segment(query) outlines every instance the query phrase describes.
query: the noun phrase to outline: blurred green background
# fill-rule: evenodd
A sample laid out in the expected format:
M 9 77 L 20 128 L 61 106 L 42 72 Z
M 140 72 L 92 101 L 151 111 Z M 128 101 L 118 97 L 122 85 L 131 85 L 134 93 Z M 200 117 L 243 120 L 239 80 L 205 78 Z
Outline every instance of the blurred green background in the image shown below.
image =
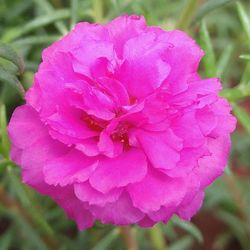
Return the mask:
M 200 67 L 200 72 L 203 77 L 220 77 L 225 89 L 220 93 L 232 103 L 234 113 L 238 119 L 238 127 L 233 136 L 232 153 L 225 175 L 218 180 L 207 190 L 204 205 L 198 214 L 189 222 L 184 222 L 175 217 L 166 225 L 159 225 L 151 229 L 141 229 L 135 226 L 132 230 L 136 237 L 139 249 L 201 250 L 250 250 L 250 244 L 250 61 L 250 1 L 214 0 L 110 0 L 0 0 L 0 250 L 12 249 L 21 250 L 72 249 L 101 250 L 126 249 L 118 228 L 96 224 L 93 228 L 80 233 L 73 222 L 68 220 L 61 209 L 47 197 L 42 197 L 34 191 L 21 183 L 19 168 L 9 160 L 9 144 L 6 132 L 6 125 L 15 107 L 23 103 L 22 94 L 32 84 L 33 78 L 41 59 L 41 51 L 51 43 L 64 35 L 73 27 L 76 22 L 83 21 L 106 23 L 113 18 L 124 13 L 144 15 L 150 25 L 157 25 L 168 30 L 178 28 L 186 31 L 199 43 L 206 53 Z

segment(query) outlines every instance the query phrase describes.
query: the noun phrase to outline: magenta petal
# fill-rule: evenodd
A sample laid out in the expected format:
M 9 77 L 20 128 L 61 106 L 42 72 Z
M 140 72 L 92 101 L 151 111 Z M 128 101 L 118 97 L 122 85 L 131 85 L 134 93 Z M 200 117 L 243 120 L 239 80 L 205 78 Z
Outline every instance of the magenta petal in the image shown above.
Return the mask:
M 91 206 L 91 209 L 94 215 L 103 223 L 118 225 L 125 225 L 137 223 L 140 219 L 141 220 L 144 215 L 140 210 L 134 207 L 133 206 L 130 198 L 128 194 L 127 193 L 123 193 L 117 201 L 113 203 L 109 203 L 104 206 L 106 207 L 95 206 Z
M 69 149 L 62 144 L 58 142 L 53 140 L 47 136 L 37 141 L 28 147 L 23 151 L 22 159 L 22 163 L 21 165 L 23 170 L 22 174 L 24 182 L 38 189 L 40 188 L 40 183 L 43 184 L 44 180 L 43 171 L 43 167 L 46 162 L 53 159 L 60 157 L 68 152 Z
M 134 206 L 145 212 L 145 213 L 159 210 L 161 206 L 171 207 L 176 206 L 181 202 L 184 197 L 187 185 L 186 181 L 182 178 L 170 178 L 155 170 L 150 169 L 147 174 L 142 181 L 129 185 L 128 190 L 132 200 Z
M 75 220 L 80 230 L 86 229 L 92 227 L 95 221 L 95 219 L 91 212 L 88 208 L 87 204 L 80 201 L 77 198 L 74 193 L 73 188 L 69 186 L 70 187 L 58 188 L 58 187 L 54 189 L 54 190 L 51 194 L 53 198 L 65 211 L 69 218 Z
M 199 210 L 202 205 L 202 204 L 204 197 L 204 192 L 200 192 L 202 191 L 198 192 L 191 202 L 185 206 L 181 206 L 178 211 L 178 215 L 183 219 L 186 220 L 190 220 L 193 215 Z
M 101 153 L 100 152 L 97 145 L 98 142 L 96 138 L 88 138 L 90 139 L 86 139 L 82 141 L 81 142 L 76 144 L 76 149 L 84 153 L 84 155 L 89 156 L 96 156 Z
M 100 160 L 98 167 L 95 171 L 90 178 L 90 184 L 96 189 L 101 192 L 105 193 L 112 189 L 112 188 L 125 186 L 131 183 L 137 182 L 143 179 L 147 171 L 147 163 L 146 158 L 144 154 L 141 150 L 137 149 L 131 149 L 126 152 L 126 151 L 122 154 L 115 158 L 104 158 Z
M 160 221 L 164 221 L 165 224 L 173 215 L 176 209 L 173 205 L 173 207 L 166 207 L 162 206 L 158 211 L 155 211 L 151 212 L 148 214 L 149 218 L 156 222 Z
M 55 185 L 65 186 L 70 184 L 83 182 L 87 180 L 97 167 L 98 163 L 98 158 L 92 158 L 85 156 L 77 150 L 73 149 L 67 154 L 60 157 L 47 162 L 46 163 L 43 170 L 44 171 L 45 181 L 47 183 L 50 185 Z
M 107 28 L 112 41 L 114 45 L 114 48 L 119 58 L 120 57 L 121 59 L 123 52 L 123 47 L 126 42 L 127 41 L 133 37 L 134 37 L 143 32 L 146 28 L 146 22 L 143 16 L 137 16 L 133 15 L 133 16 L 124 15 L 116 18 L 106 25 Z
M 97 144 L 99 152 L 107 156 L 108 157 L 112 158 L 116 157 L 122 153 L 123 149 L 123 145 L 119 142 L 113 141 L 110 137 L 106 132 L 107 131 L 103 131 L 100 135 L 100 138 L 98 144 Z
M 168 62 L 171 68 L 170 74 L 166 80 L 165 84 L 169 86 L 168 90 L 175 94 L 181 92 L 187 88 L 187 82 L 192 76 L 193 72 L 196 72 L 200 61 L 204 53 L 199 47 L 194 40 L 189 37 L 183 32 L 178 30 L 173 30 L 175 31 L 170 31 L 162 35 L 172 46 L 168 51 L 169 52 L 164 54 L 164 60 Z
M 13 144 L 22 149 L 30 145 L 31 145 L 39 139 L 47 135 L 46 129 L 44 127 L 39 119 L 38 115 L 34 109 L 28 105 L 25 105 L 18 107 L 13 114 L 9 124 L 8 127 L 8 133 Z
M 168 131 L 164 133 L 155 133 L 151 132 L 151 133 L 141 131 L 137 133 L 137 136 L 145 153 L 151 162 L 153 166 L 153 167 L 161 169 L 170 169 L 175 168 L 177 163 L 180 159 L 180 155 L 176 149 L 180 149 L 182 147 L 182 143 L 180 139 L 169 132 Z
M 179 137 L 183 139 L 183 143 L 184 147 L 196 147 L 200 146 L 205 142 L 205 138 L 201 131 L 201 130 L 196 121 L 195 116 L 195 112 L 191 111 L 185 113 L 181 116 L 175 119 L 172 124 L 174 133 Z
M 210 156 L 205 156 L 199 159 L 198 163 L 198 167 L 193 171 L 200 177 L 201 183 L 201 187 L 205 187 L 212 183 L 218 176 L 222 175 L 226 166 L 227 161 L 230 147 L 230 140 L 229 136 L 221 136 L 221 137 L 214 139 L 210 138 L 206 139 L 208 140 L 208 148 L 210 152 Z
M 157 223 L 151 219 L 147 216 L 146 215 L 143 219 L 138 222 L 138 225 L 143 228 L 147 228 L 152 227 Z
M 79 199 L 84 202 L 88 202 L 90 206 L 91 205 L 95 205 L 104 206 L 108 203 L 117 201 L 122 191 L 122 189 L 120 188 L 116 188 L 104 194 L 96 190 L 87 182 L 84 183 L 74 184 L 74 189 L 75 193 L 78 198 Z
M 161 44 L 155 43 L 155 35 L 152 33 L 146 33 L 139 36 L 131 39 L 125 44 L 123 58 L 124 56 L 124 62 L 121 67 L 120 72 L 118 75 L 119 80 L 124 83 L 128 90 L 129 94 L 133 97 L 139 98 L 144 97 L 151 93 L 155 90 L 160 87 L 163 82 L 167 77 L 170 71 L 170 66 L 166 62 L 162 60 L 159 54 L 166 52 L 168 48 L 168 44 Z M 143 88 L 141 88 L 140 82 L 144 84 Z M 154 64 L 150 63 L 154 60 Z

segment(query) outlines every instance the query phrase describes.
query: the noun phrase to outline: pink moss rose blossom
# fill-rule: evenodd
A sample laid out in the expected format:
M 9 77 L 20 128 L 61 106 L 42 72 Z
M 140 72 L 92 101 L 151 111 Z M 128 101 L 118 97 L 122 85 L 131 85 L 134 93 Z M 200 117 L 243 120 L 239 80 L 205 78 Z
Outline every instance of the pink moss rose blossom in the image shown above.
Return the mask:
M 234 130 L 236 121 L 230 113 L 231 109 L 227 101 L 218 95 L 221 85 L 218 79 L 201 79 L 197 71 L 203 52 L 195 42 L 182 31 L 165 31 L 157 27 L 148 27 L 143 17 L 133 16 L 120 16 L 106 25 L 78 23 L 70 33 L 44 50 L 42 54 L 42 62 L 35 76 L 33 85 L 26 94 L 26 104 L 17 108 L 13 114 L 8 129 L 12 145 L 11 158 L 21 167 L 23 182 L 37 190 L 41 194 L 48 195 L 64 209 L 68 217 L 76 221 L 80 230 L 91 227 L 96 220 L 117 225 L 137 224 L 143 227 L 148 227 L 160 222 L 166 223 L 174 213 L 183 219 L 190 219 L 201 206 L 204 196 L 204 189 L 223 173 L 230 148 L 230 133 Z

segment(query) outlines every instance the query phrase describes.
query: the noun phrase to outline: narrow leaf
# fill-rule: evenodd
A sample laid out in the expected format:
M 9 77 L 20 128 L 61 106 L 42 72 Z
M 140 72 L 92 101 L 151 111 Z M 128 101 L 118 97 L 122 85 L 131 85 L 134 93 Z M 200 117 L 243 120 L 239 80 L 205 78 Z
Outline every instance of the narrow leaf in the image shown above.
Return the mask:
M 37 5 L 38 7 L 42 9 L 48 14 L 53 14 L 55 10 L 54 8 L 48 0 L 33 0 Z M 63 35 L 65 35 L 68 31 L 66 27 L 62 21 L 57 21 L 56 20 L 55 25 L 59 32 Z
M 239 106 L 235 104 L 233 106 L 233 111 L 238 120 L 249 134 L 250 134 L 250 117 L 244 109 Z
M 223 51 L 219 59 L 218 58 L 217 69 L 217 75 L 218 77 L 222 77 L 226 70 L 229 64 L 234 48 L 232 45 L 233 44 L 230 44 L 226 46 Z
M 0 57 L 1 57 L 12 62 L 12 63 L 16 65 L 19 70 L 20 73 L 23 73 L 24 69 L 24 63 L 21 57 L 17 54 L 15 50 L 8 45 L 1 42 L 0 43 Z
M 160 224 L 158 225 L 156 225 L 149 229 L 149 234 L 151 239 L 151 243 L 153 247 L 153 249 L 159 250 L 164 249 L 165 249 L 166 246 L 165 241 L 165 240 L 162 229 Z
M 243 82 L 237 86 L 233 88 L 227 88 L 223 89 L 220 93 L 220 95 L 226 98 L 231 102 L 237 102 L 237 101 L 245 98 L 250 96 L 250 84 L 246 84 Z
M 197 14 L 194 19 L 193 23 L 194 23 L 201 20 L 203 18 L 208 14 L 213 11 L 224 6 L 225 5 L 230 3 L 236 0 L 209 0 L 211 1 L 206 1 L 198 11 Z
M 78 5 L 78 0 L 71 0 L 71 29 L 73 28 L 77 21 L 77 17 Z
M 61 37 L 57 36 L 47 36 L 41 35 L 43 36 L 30 36 L 16 40 L 12 43 L 14 47 L 15 46 L 32 45 L 49 44 L 59 39 Z
M 247 63 L 241 78 L 240 83 L 239 85 L 242 86 L 246 85 L 244 86 L 250 85 L 250 62 L 247 62 Z
M 244 55 L 240 55 L 240 58 L 244 60 L 248 60 L 249 61 L 250 59 L 250 55 L 248 54 Z
M 23 97 L 25 92 L 22 85 L 14 74 L 8 71 L 2 66 L 0 64 L 0 81 L 1 81 L 10 85 L 17 90 L 18 93 Z
M 250 248 L 250 242 L 245 229 L 244 222 L 242 222 L 239 218 L 234 215 L 230 213 L 225 210 L 221 210 L 217 212 L 217 214 L 218 218 L 223 221 L 229 226 L 231 230 L 238 239 L 242 246 L 244 250 L 249 250 Z
M 205 67 L 205 73 L 206 77 L 214 77 L 216 74 L 216 63 L 215 56 L 212 43 L 205 21 L 203 21 L 201 25 L 200 38 L 201 46 L 204 50 L 205 51 L 205 55 L 203 59 L 204 69 Z
M 4 105 L 1 105 L 0 108 L 0 128 L 1 144 L 3 152 L 2 152 L 6 159 L 7 158 L 8 160 L 9 156 L 9 153 L 10 145 L 7 133 L 7 127 L 6 114 L 6 110 Z
M 199 3 L 199 0 L 188 0 L 185 6 L 184 7 L 179 19 L 177 23 L 176 28 L 184 30 L 186 30 L 190 23 L 194 14 L 195 13 Z
M 96 246 L 91 249 L 93 250 L 106 250 L 110 249 L 110 244 L 118 237 L 119 233 L 118 229 L 116 228 L 110 232 L 101 240 L 100 240 Z
M 244 30 L 247 37 L 249 46 L 250 46 L 250 20 L 243 6 L 240 2 L 237 2 L 236 4 L 238 13 L 241 21 L 242 27 L 243 25 L 243 30 Z
M 169 247 L 169 250 L 185 250 L 190 249 L 191 245 L 192 247 L 193 241 L 193 240 L 191 236 L 186 236 L 184 237 L 179 239 L 175 242 Z
M 67 9 L 60 9 L 62 10 L 55 11 L 54 10 L 53 15 L 49 14 L 42 16 L 40 16 L 36 18 L 22 27 L 11 29 L 3 36 L 3 40 L 7 42 L 10 42 L 18 38 L 19 37 L 24 35 L 38 28 L 45 26 L 58 20 L 69 18 L 70 14 L 69 10 Z
M 103 21 L 103 9 L 104 5 L 103 0 L 92 0 L 92 7 L 93 5 L 92 15 L 95 22 L 102 23 Z
M 203 241 L 203 237 L 201 231 L 192 223 L 187 221 L 183 221 L 176 217 L 175 216 L 172 220 L 175 225 L 181 228 L 187 232 L 191 235 L 200 243 L 204 242 Z
M 7 229 L 9 230 L 3 234 L 2 235 L 0 238 L 0 249 L 2 250 L 6 250 L 10 249 L 11 243 L 12 243 L 14 234 L 13 227 L 9 228 L 11 229 Z

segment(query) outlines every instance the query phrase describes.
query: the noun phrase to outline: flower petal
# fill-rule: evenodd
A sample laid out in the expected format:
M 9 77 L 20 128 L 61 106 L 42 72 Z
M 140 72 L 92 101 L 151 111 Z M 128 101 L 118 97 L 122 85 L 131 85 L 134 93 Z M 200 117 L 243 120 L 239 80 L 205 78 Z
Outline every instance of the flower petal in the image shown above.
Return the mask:
M 185 178 L 171 178 L 153 169 L 149 169 L 147 174 L 144 179 L 139 182 L 133 183 L 128 186 L 128 192 L 130 195 L 134 206 L 138 208 L 146 213 L 159 210 L 161 206 L 171 207 L 180 204 L 185 194 L 187 184 Z
M 94 171 L 98 164 L 98 159 L 96 158 L 87 157 L 78 150 L 73 149 L 68 153 L 58 158 L 46 162 L 43 169 L 44 174 L 45 178 L 45 182 L 51 185 L 55 185 L 65 186 L 71 184 L 83 182 L 87 180 Z
M 125 191 L 116 202 L 106 204 L 105 207 L 95 206 L 91 205 L 91 210 L 95 217 L 99 219 L 102 223 L 120 225 L 125 225 L 137 223 L 140 219 L 141 220 L 144 215 L 140 210 L 134 207 L 133 206 L 131 200 L 129 196 Z
M 112 190 L 111 190 L 107 193 L 104 194 L 96 190 L 87 182 L 83 183 L 74 184 L 74 191 L 77 197 L 83 202 L 88 202 L 90 206 L 91 205 L 95 205 L 104 206 L 108 203 L 117 201 L 122 191 L 122 189 L 120 188 L 116 188 Z
M 41 122 L 38 114 L 31 106 L 27 105 L 23 105 L 23 106 L 18 107 L 13 114 L 11 118 L 10 122 L 8 126 L 8 133 L 10 137 L 12 144 L 13 144 L 19 148 L 23 149 L 31 145 L 41 138 L 47 135 L 46 129 L 45 128 Z
M 113 188 L 118 187 L 123 187 L 131 183 L 137 182 L 141 180 L 145 175 L 147 171 L 147 163 L 146 158 L 143 152 L 138 149 L 132 148 L 115 158 L 108 158 L 106 157 L 101 159 L 97 168 L 90 178 L 90 184 L 96 189 L 101 192 L 107 192 Z
M 182 141 L 172 133 L 167 131 L 162 133 L 150 132 L 152 133 L 141 131 L 137 133 L 138 140 L 139 140 L 144 151 L 151 163 L 152 163 L 153 167 L 161 169 L 170 169 L 175 168 L 177 163 L 180 159 L 180 155 L 176 149 L 181 149 L 182 145 Z

